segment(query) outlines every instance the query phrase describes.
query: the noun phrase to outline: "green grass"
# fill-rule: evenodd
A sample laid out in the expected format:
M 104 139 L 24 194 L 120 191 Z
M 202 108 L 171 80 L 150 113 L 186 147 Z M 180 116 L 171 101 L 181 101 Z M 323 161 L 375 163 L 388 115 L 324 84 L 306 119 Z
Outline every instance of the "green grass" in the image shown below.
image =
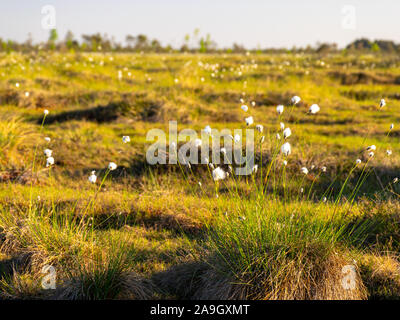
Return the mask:
M 399 241 L 398 233 L 399 185 L 394 183 L 400 167 L 398 78 L 400 74 L 399 57 L 372 55 L 341 55 L 323 56 L 282 54 L 278 55 L 126 54 L 55 53 L 36 56 L 14 53 L 0 56 L 0 103 L 3 111 L 0 120 L 0 298 L 77 299 L 151 299 L 192 298 L 211 299 L 399 299 L 400 281 L 397 276 Z M 250 115 L 264 127 L 265 142 L 257 146 L 258 171 L 247 177 L 232 177 L 215 184 L 206 165 L 180 166 L 149 166 L 145 160 L 147 131 L 154 128 L 168 130 L 168 120 L 178 120 L 178 131 L 189 127 L 199 133 L 207 124 L 216 129 L 239 129 L 245 127 L 244 118 Z M 283 141 L 276 140 L 280 120 L 293 131 L 289 141 L 292 147 L 287 166 L 283 166 L 284 157 L 277 151 Z M 44 290 L 41 286 L 44 265 L 53 265 L 57 272 L 57 290 Z M 343 269 L 347 264 L 355 267 L 356 287 L 352 290 L 342 289 Z M 47 169 L 43 151 L 52 148 L 55 165 Z M 321 112 L 312 116 L 305 114 L 312 103 L 320 104 Z M 378 147 L 370 160 L 364 149 L 373 143 Z M 295 94 L 303 100 L 291 110 L 289 100 Z M 89 184 L 88 177 L 93 169 L 98 176 L 97 185 Z M 285 104 L 285 111 L 279 119 L 276 113 L 277 104 Z M 107 165 L 112 161 L 119 165 L 115 171 L 108 172 Z M 387 106 L 378 111 L 380 98 L 385 98 Z M 123 135 L 130 135 L 131 143 L 122 144 Z M 239 107 L 244 103 L 250 107 L 246 114 Z M 50 111 L 42 127 L 44 108 Z M 303 166 L 309 169 L 307 177 L 299 171 Z M 387 148 L 394 152 L 390 157 L 386 153 Z M 359 157 L 363 164 L 354 166 Z M 391 122 L 395 126 L 388 135 Z

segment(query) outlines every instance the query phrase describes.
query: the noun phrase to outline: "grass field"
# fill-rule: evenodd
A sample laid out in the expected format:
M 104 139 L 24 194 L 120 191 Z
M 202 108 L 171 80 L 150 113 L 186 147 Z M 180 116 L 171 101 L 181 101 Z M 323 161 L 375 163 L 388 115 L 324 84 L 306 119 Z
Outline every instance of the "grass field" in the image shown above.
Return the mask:
M 241 55 L 56 53 L 44 52 L 30 55 L 14 53 L 0 56 L 0 292 L 1 299 L 355 299 L 396 299 L 400 297 L 400 211 L 398 178 L 400 165 L 400 58 L 393 56 L 369 55 L 339 55 L 325 56 L 285 54 L 273 55 L 245 54 Z M 257 136 L 256 158 L 258 169 L 249 176 L 233 176 L 215 183 L 209 165 L 147 165 L 145 155 L 151 142 L 145 140 L 147 132 L 154 127 L 168 131 L 168 121 L 177 120 L 179 130 L 190 128 L 200 133 L 207 125 L 214 129 L 245 129 L 248 115 L 264 128 Z M 283 140 L 280 122 L 291 128 L 291 153 L 287 158 L 279 151 Z M 42 283 L 48 274 L 46 266 L 52 266 L 56 272 L 56 289 L 44 289 Z M 46 167 L 45 149 L 51 149 L 55 164 Z M 313 103 L 322 109 L 312 116 L 306 112 Z M 294 106 L 289 102 L 296 94 L 302 100 Z M 95 169 L 96 183 L 89 183 L 88 178 Z M 109 162 L 117 163 L 117 170 L 107 170 Z M 281 104 L 286 107 L 280 116 L 275 108 Z M 366 147 L 376 145 L 373 157 Z M 130 142 L 123 143 L 122 136 L 130 136 Z M 240 108 L 244 103 L 249 107 L 246 113 Z M 385 99 L 387 105 L 380 107 L 380 99 Z

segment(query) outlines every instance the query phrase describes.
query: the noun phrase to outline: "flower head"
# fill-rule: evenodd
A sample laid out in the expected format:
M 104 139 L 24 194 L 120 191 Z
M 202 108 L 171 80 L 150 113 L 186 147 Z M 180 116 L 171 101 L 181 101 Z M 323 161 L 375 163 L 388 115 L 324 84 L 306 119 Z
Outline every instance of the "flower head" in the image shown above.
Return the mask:
M 211 133 L 212 131 L 210 126 L 208 124 L 204 129 L 204 131 L 206 134 L 211 135 Z
M 222 169 L 219 166 L 212 171 L 212 176 L 214 181 L 223 180 L 227 177 L 227 173 Z
M 95 174 L 95 171 L 92 171 L 90 176 L 88 178 L 89 182 L 93 184 L 96 183 L 97 177 Z
M 245 117 L 245 121 L 248 126 L 253 124 L 254 122 L 253 117 L 251 116 L 246 118 Z
M 46 167 L 48 167 L 55 164 L 53 163 L 55 162 L 53 157 L 51 156 L 47 158 L 46 161 Z
M 45 148 L 44 153 L 46 157 L 51 157 L 52 155 L 52 150 L 48 149 L 46 149 Z
M 44 112 L 45 115 L 48 115 L 49 114 L 49 110 L 45 109 Z
M 197 138 L 198 139 L 193 140 L 195 141 L 193 142 L 195 147 L 197 148 L 201 146 L 202 144 L 202 140 Z
M 284 130 L 285 128 L 285 124 L 282 122 L 280 122 L 280 126 L 281 130 Z
M 51 140 L 51 138 L 50 137 L 46 137 L 44 138 L 46 142 L 50 142 Z
M 280 150 L 282 154 L 283 153 L 286 157 L 287 156 L 291 154 L 291 146 L 289 142 L 287 142 L 282 145 Z
M 361 159 L 357 159 L 356 161 L 356 165 L 360 164 L 362 162 Z
M 241 108 L 244 112 L 247 112 L 248 110 L 248 106 L 246 105 L 242 105 Z
M 371 151 L 369 150 L 373 151 L 376 150 L 376 146 L 374 145 L 370 145 L 372 146 L 368 146 L 366 149 L 367 151 Z
M 383 99 L 381 99 L 380 102 L 380 108 L 384 107 L 386 105 L 386 101 Z
M 309 173 L 308 169 L 306 167 L 302 167 L 301 170 L 302 173 L 306 175 Z
M 123 136 L 122 139 L 123 143 L 127 143 L 131 141 L 129 136 Z
M 389 149 L 386 151 L 388 156 L 390 156 L 392 154 L 392 150 Z
M 286 128 L 285 130 L 284 128 L 283 135 L 284 139 L 289 138 L 287 137 L 291 136 L 291 130 L 290 128 Z
M 115 170 L 117 167 L 117 166 L 114 162 L 110 162 L 108 166 L 108 169 L 111 171 Z
M 261 124 L 257 124 L 259 125 L 256 125 L 256 130 L 260 132 L 260 133 L 263 132 L 263 126 Z
M 320 111 L 320 107 L 316 104 L 312 104 L 314 105 L 311 105 L 308 112 L 312 114 L 315 114 L 319 112 Z
M 296 104 L 301 101 L 301 98 L 298 96 L 293 96 L 291 99 L 291 103 L 295 105 Z
M 258 169 L 258 165 L 257 164 L 253 166 L 252 171 L 252 172 L 256 173 Z
M 276 110 L 279 115 L 283 113 L 284 110 L 284 106 L 282 105 L 278 105 L 276 109 Z

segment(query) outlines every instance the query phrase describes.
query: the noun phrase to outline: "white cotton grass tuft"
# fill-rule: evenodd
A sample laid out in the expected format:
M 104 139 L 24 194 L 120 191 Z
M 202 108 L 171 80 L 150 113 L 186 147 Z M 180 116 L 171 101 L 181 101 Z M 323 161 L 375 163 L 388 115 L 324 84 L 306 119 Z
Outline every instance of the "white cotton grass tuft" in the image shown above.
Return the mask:
M 46 115 L 50 114 L 49 113 L 49 110 L 46 109 L 42 112 Z
M 205 130 L 203 130 L 206 134 L 211 135 L 212 130 L 210 126 L 208 125 L 203 129 Z
M 201 147 L 202 143 L 202 140 L 198 138 L 194 140 L 193 143 L 196 148 Z
M 300 102 L 301 100 L 302 99 L 298 96 L 293 96 L 291 99 L 291 103 L 294 105 Z
M 282 122 L 280 122 L 280 126 L 281 130 L 284 130 L 285 128 L 285 124 Z
M 320 107 L 316 104 L 312 104 L 314 105 L 311 105 L 308 112 L 311 114 L 315 114 L 319 112 L 320 111 Z
M 394 126 L 393 122 L 390 126 L 390 130 L 393 130 Z
M 123 143 L 127 143 L 131 141 L 130 137 L 128 136 L 123 136 L 122 139 Z
M 357 159 L 356 161 L 356 165 L 360 164 L 362 161 L 361 159 Z
M 256 130 L 260 132 L 261 134 L 263 131 L 263 125 L 259 124 L 257 125 L 256 126 Z
M 47 157 L 46 162 L 46 167 L 48 167 L 52 165 L 54 165 L 55 161 L 53 157 L 52 156 L 48 156 L 50 157 Z
M 111 171 L 115 170 L 117 167 L 116 163 L 112 162 L 110 162 L 108 166 L 108 169 Z
M 376 146 L 374 145 L 370 145 L 372 146 L 369 146 L 365 149 L 368 151 L 375 151 L 376 150 Z
M 45 148 L 44 153 L 46 157 L 51 157 L 52 156 L 52 152 L 54 152 L 50 149 L 46 149 Z
M 254 173 L 256 173 L 258 169 L 258 165 L 257 164 L 253 166 L 252 171 Z
M 245 119 L 246 125 L 250 126 L 251 125 L 254 123 L 253 117 L 251 116 L 246 118 Z
M 386 103 L 385 99 L 381 99 L 380 102 L 379 108 L 380 107 L 381 108 L 385 106 L 386 104 Z
M 368 154 L 371 159 L 374 155 L 374 152 L 370 151 L 372 152 L 368 152 L 370 153 Z
M 386 152 L 388 156 L 392 155 L 392 150 L 388 149 Z
M 276 139 L 279 140 L 281 139 L 281 137 L 279 133 L 276 134 Z
M 398 182 L 399 179 L 397 177 L 393 179 L 393 182 L 394 184 Z
M 246 105 L 242 105 L 241 108 L 244 112 L 247 112 L 248 110 L 248 106 Z
M 279 115 L 283 113 L 284 109 L 284 106 L 282 105 L 278 105 L 276 108 L 276 110 Z
M 97 176 L 95 175 L 95 171 L 92 171 L 90 176 L 88 178 L 89 182 L 93 184 L 96 183 L 97 179 Z
M 284 128 L 283 135 L 284 139 L 285 139 L 291 136 L 291 130 L 290 128 L 286 128 L 285 130 Z
M 286 167 L 288 163 L 285 159 L 283 162 L 284 167 L 285 165 Z
M 44 139 L 46 142 L 50 142 L 51 140 L 51 138 L 50 137 L 45 137 Z
M 233 139 L 235 143 L 238 143 L 241 139 L 240 135 L 239 134 L 235 134 L 234 138 Z
M 306 167 L 302 167 L 301 170 L 302 173 L 306 175 L 309 173 L 308 169 Z
M 282 145 L 280 150 L 282 154 L 285 154 L 283 155 L 287 156 L 291 154 L 291 146 L 289 142 L 287 142 Z
M 224 180 L 228 175 L 224 170 L 219 167 L 216 167 L 212 172 L 212 176 L 214 181 Z

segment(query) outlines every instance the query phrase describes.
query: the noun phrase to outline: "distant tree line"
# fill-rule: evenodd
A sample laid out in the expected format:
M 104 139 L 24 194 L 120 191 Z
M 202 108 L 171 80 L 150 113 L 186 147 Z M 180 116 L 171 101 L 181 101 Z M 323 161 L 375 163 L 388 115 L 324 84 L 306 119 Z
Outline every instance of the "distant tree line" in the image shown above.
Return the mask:
M 60 40 L 56 29 L 51 29 L 47 42 L 38 43 L 34 44 L 31 33 L 29 34 L 27 40 L 21 43 L 15 41 L 0 39 L 0 52 L 29 52 L 39 50 L 50 50 L 64 52 L 68 51 L 79 52 L 149 52 L 164 53 L 169 52 L 214 53 L 218 52 L 235 53 L 244 53 L 248 51 L 262 53 L 274 53 L 289 52 L 298 53 L 302 52 L 307 53 L 315 53 L 323 55 L 342 51 L 349 52 L 376 52 L 392 54 L 400 53 L 400 45 L 390 40 L 377 40 L 371 41 L 364 38 L 355 40 L 343 49 L 339 49 L 336 43 L 319 43 L 315 46 L 297 47 L 289 48 L 265 48 L 249 49 L 239 44 L 235 43 L 229 48 L 218 48 L 216 42 L 212 40 L 209 34 L 203 36 L 197 28 L 192 34 L 185 35 L 181 48 L 175 48 L 170 45 L 162 45 L 159 40 L 148 38 L 145 34 L 132 35 L 128 34 L 125 38 L 124 43 L 117 42 L 114 37 L 99 33 L 91 34 L 83 34 L 79 42 L 71 31 L 67 32 L 64 39 Z

